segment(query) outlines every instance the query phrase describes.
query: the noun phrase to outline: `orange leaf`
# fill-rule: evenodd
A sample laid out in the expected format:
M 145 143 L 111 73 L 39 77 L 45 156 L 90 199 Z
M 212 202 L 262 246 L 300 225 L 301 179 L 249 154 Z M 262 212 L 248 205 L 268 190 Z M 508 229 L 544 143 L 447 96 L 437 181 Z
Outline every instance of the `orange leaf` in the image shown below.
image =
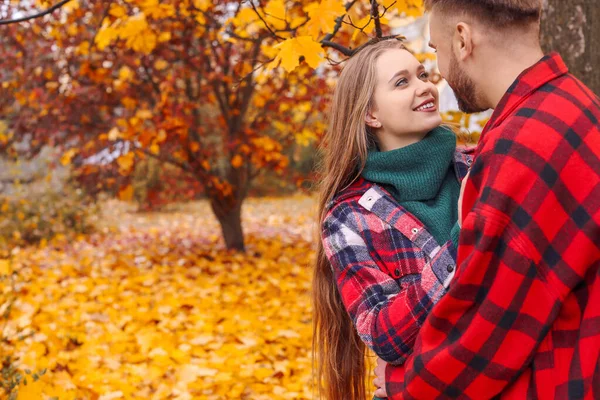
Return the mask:
M 235 168 L 238 168 L 242 166 L 243 164 L 243 160 L 241 156 L 239 155 L 235 155 L 231 161 L 231 165 Z
M 123 201 L 129 201 L 133 200 L 134 190 L 132 185 L 129 185 L 125 187 L 120 189 L 119 194 L 119 199 Z

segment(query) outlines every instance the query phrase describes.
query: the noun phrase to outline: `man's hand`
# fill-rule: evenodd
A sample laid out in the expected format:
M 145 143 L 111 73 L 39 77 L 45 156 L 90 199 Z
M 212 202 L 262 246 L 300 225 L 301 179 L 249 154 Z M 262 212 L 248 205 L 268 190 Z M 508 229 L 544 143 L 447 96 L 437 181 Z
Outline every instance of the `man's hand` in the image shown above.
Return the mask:
M 466 175 L 462 181 L 460 191 L 458 202 L 458 223 L 461 228 L 462 226 L 462 205 L 464 192 L 467 180 L 468 180 L 470 172 L 470 170 Z
M 377 389 L 374 394 L 376 396 L 380 398 L 385 398 L 388 396 L 386 391 L 385 384 L 385 374 L 387 363 L 381 359 L 377 357 L 377 364 L 375 370 L 375 375 L 376 377 L 373 382 Z

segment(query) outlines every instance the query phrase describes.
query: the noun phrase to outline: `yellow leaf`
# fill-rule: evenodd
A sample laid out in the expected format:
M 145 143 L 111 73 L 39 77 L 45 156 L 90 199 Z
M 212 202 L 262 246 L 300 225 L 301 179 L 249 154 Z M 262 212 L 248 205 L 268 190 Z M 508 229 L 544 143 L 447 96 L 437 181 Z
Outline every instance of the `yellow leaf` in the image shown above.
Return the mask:
M 168 62 L 162 59 L 158 60 L 157 60 L 154 65 L 155 69 L 161 71 L 165 69 L 169 66 Z
M 7 260 L 0 260 L 0 276 L 5 275 L 9 275 L 11 272 L 10 262 Z
M 106 26 L 101 28 L 96 37 L 95 42 L 100 50 L 103 50 L 115 40 L 117 39 L 118 35 L 118 31 L 112 27 Z
M 61 164 L 64 166 L 71 164 L 72 158 L 77 154 L 77 150 L 72 148 L 65 152 L 61 158 Z
M 285 4 L 285 0 L 270 0 L 264 9 L 264 12 L 266 16 L 265 19 L 269 25 L 273 28 L 278 29 L 285 29 L 286 25 L 286 19 L 287 13 Z
M 72 36 L 76 36 L 78 32 L 78 26 L 75 24 L 71 24 L 67 29 L 67 31 L 68 35 Z
M 195 7 L 201 11 L 206 11 L 210 8 L 212 4 L 212 0 L 195 0 L 193 1 L 194 7 Z
M 126 46 L 136 51 L 148 54 L 155 48 L 158 40 L 157 36 L 150 28 L 144 14 L 140 14 L 129 18 L 123 27 L 119 32 L 119 36 L 126 41 Z
M 134 191 L 132 185 L 128 185 L 127 187 L 123 188 L 119 191 L 119 199 L 123 201 L 130 201 L 133 199 Z
M 133 152 L 130 152 L 117 158 L 117 162 L 119 166 L 120 171 L 123 175 L 130 171 L 133 166 L 134 160 L 135 157 Z
M 124 17 L 127 13 L 126 9 L 122 6 L 112 3 L 110 9 L 109 14 L 115 17 L 120 18 Z
M 311 3 L 303 10 L 308 13 L 310 20 L 305 29 L 309 35 L 316 39 L 321 32 L 333 32 L 335 25 L 335 20 L 346 13 L 346 11 L 342 0 L 322 0 L 319 4 Z
M 119 79 L 125 81 L 129 80 L 132 76 L 133 74 L 131 70 L 131 69 L 126 66 L 123 66 L 119 71 Z
M 313 40 L 313 38 L 309 36 L 299 36 L 299 37 L 288 39 L 274 47 L 280 50 L 274 61 L 270 64 L 268 68 L 276 67 L 280 63 L 283 68 L 288 72 L 292 71 L 299 65 L 300 57 L 304 57 L 305 60 L 311 68 L 316 68 L 323 60 L 323 49 L 320 43 Z
M 246 7 L 240 10 L 236 16 L 232 21 L 235 26 L 239 28 L 236 33 L 243 37 L 247 37 L 257 32 L 259 28 L 259 24 L 260 19 L 253 10 L 252 8 Z
M 394 6 L 402 16 L 402 14 L 409 17 L 417 17 L 423 14 L 424 9 L 423 8 L 423 0 L 398 0 Z
M 161 43 L 171 40 L 171 32 L 161 32 L 159 36 L 158 37 L 158 41 Z
M 273 375 L 274 371 L 270 369 L 266 368 L 257 368 L 254 372 L 254 376 L 260 381 L 264 381 L 264 379 Z
M 43 391 L 44 383 L 39 381 L 35 382 L 31 379 L 27 385 L 20 386 L 18 391 L 18 395 L 17 399 L 30 400 L 39 399 L 43 399 Z

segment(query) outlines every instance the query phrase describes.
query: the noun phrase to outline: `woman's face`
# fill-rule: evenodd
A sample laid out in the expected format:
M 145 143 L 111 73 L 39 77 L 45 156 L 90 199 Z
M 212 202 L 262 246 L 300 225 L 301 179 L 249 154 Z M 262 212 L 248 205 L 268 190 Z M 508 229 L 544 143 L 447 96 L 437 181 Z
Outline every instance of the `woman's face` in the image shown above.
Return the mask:
M 377 137 L 378 143 L 382 151 L 393 150 L 419 141 L 431 130 L 440 125 L 442 121 L 438 109 L 438 91 L 434 84 L 429 81 L 429 76 L 420 62 L 406 50 L 398 49 L 391 49 L 384 52 L 378 59 L 376 63 L 376 69 L 377 83 L 374 95 L 374 105 L 366 117 L 366 122 L 372 129 Z

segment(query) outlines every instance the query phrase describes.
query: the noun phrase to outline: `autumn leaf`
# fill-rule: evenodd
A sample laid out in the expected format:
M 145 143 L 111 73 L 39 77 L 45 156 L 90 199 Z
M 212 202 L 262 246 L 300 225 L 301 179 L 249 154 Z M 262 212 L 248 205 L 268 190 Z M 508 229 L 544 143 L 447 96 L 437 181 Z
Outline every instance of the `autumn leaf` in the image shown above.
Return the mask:
M 119 190 L 119 199 L 123 201 L 130 201 L 133 199 L 134 191 L 132 185 L 129 185 Z
M 417 17 L 422 15 L 424 10 L 423 5 L 423 0 L 397 0 L 394 6 L 402 16 L 403 15 L 410 17 Z
M 117 163 L 119 167 L 119 172 L 124 175 L 126 174 L 132 169 L 135 157 L 133 152 L 128 152 L 127 154 L 121 155 L 121 156 L 117 158 Z
M 301 36 L 294 38 L 288 39 L 275 46 L 279 51 L 274 61 L 270 64 L 268 68 L 273 68 L 280 64 L 287 72 L 293 71 L 300 63 L 300 57 L 304 58 L 308 65 L 314 68 L 316 68 L 323 59 L 323 50 L 320 43 L 314 41 L 312 37 L 308 36 Z
M 60 160 L 62 165 L 65 166 L 70 165 L 73 158 L 78 152 L 78 150 L 74 148 L 71 148 L 64 153 Z
M 315 40 L 320 36 L 321 32 L 333 32 L 335 25 L 335 20 L 346 13 L 346 11 L 342 0 L 323 0 L 319 3 L 313 2 L 304 8 L 304 10 L 309 16 L 310 20 L 305 29 L 306 34 L 312 36 Z
M 119 32 L 119 37 L 126 40 L 126 46 L 134 50 L 142 53 L 149 54 L 155 47 L 157 43 L 157 36 L 150 28 L 144 14 L 140 14 L 135 16 L 128 18 L 123 28 Z
M 165 60 L 161 59 L 155 62 L 154 66 L 157 70 L 161 71 L 167 68 L 168 68 L 169 65 Z
M 232 159 L 231 161 L 231 165 L 235 168 L 239 168 L 240 167 L 243 165 L 243 158 L 239 155 L 235 155 Z
M 284 29 L 286 26 L 286 21 L 287 15 L 285 1 L 283 0 L 270 0 L 264 9 L 264 12 L 266 16 L 266 22 L 272 27 L 276 29 Z
M 10 264 L 11 263 L 7 260 L 0 259 L 0 276 L 5 275 L 9 275 L 11 271 Z

